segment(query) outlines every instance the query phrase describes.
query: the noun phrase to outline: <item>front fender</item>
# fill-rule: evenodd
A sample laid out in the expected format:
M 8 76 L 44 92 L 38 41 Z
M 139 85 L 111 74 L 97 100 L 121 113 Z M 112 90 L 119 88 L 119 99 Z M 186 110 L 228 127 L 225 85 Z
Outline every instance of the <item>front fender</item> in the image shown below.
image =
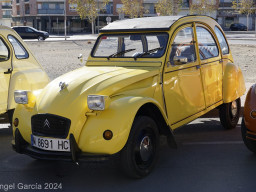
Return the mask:
M 147 103 L 153 103 L 159 108 L 167 123 L 167 119 L 163 110 L 160 106 L 157 101 L 151 98 L 139 97 L 134 97 L 120 97 L 111 102 L 110 106 L 107 110 L 102 112 L 98 112 L 96 116 L 89 116 L 81 132 L 79 139 L 78 146 L 83 152 L 103 154 L 114 154 L 120 151 L 125 145 L 129 136 L 132 125 L 135 117 L 140 107 Z M 110 140 L 106 140 L 102 137 L 105 130 L 111 130 L 113 133 L 113 138 Z
M 249 90 L 247 94 L 246 99 L 244 106 L 244 121 L 247 128 L 248 129 L 251 131 L 256 132 L 256 119 L 255 119 L 251 117 L 251 113 L 252 111 L 256 111 L 256 84 L 254 84 Z
M 31 91 L 41 89 L 45 87 L 49 82 L 50 81 L 46 73 L 40 68 L 32 68 L 34 69 L 30 69 L 18 71 L 13 71 L 13 75 L 12 73 L 9 89 L 8 102 L 8 109 L 14 109 L 16 106 L 16 104 L 14 100 L 14 91 L 17 90 L 26 90 Z
M 245 84 L 242 72 L 240 68 L 232 63 L 227 63 L 224 69 L 223 82 L 223 101 L 224 103 L 228 103 L 233 101 L 242 96 L 245 92 L 246 91 Z

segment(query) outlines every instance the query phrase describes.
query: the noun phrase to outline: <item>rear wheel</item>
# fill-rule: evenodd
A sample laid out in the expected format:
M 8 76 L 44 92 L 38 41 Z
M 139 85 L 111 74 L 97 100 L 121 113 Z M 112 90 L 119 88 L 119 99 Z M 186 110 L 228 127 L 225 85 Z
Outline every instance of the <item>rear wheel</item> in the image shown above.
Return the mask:
M 46 39 L 42 36 L 38 36 L 38 40 L 44 40 Z
M 244 143 L 249 150 L 255 153 L 256 153 L 256 141 L 251 140 L 246 137 L 246 134 L 247 128 L 245 124 L 244 119 L 242 121 L 241 128 L 242 138 Z
M 128 140 L 126 144 L 121 153 L 121 167 L 124 172 L 129 176 L 133 178 L 141 178 L 147 176 L 153 169 L 155 165 L 158 158 L 159 150 L 159 132 L 156 124 L 152 118 L 145 116 L 140 116 L 135 119 Z
M 219 115 L 222 126 L 227 129 L 231 129 L 235 128 L 238 122 L 240 113 L 241 103 L 240 98 L 238 98 L 238 99 L 234 101 L 229 103 L 225 103 L 220 106 L 219 111 Z

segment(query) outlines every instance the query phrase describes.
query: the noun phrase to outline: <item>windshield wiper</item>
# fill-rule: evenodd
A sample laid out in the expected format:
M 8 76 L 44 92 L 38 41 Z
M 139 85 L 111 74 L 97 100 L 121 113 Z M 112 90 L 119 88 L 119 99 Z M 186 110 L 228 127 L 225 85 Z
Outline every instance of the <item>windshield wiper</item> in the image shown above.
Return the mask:
M 161 49 L 163 49 L 163 47 L 157 47 L 159 48 L 155 48 L 142 53 L 143 54 L 139 54 L 133 58 L 136 60 L 138 57 L 141 57 L 149 54 Z
M 110 57 L 109 55 L 107 59 L 109 60 L 111 57 L 114 57 L 122 54 L 136 50 L 137 49 L 128 49 L 126 50 L 125 50 L 118 52 L 115 53 L 110 55 Z

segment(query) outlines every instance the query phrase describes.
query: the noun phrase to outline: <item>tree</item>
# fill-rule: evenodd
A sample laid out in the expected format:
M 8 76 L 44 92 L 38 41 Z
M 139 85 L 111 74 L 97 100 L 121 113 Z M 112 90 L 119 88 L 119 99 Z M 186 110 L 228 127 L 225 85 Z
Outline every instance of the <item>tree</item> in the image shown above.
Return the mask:
M 248 31 L 249 23 L 249 16 L 254 13 L 255 13 L 255 5 L 253 0 L 236 0 L 238 1 L 234 1 L 233 0 L 232 5 L 233 3 L 232 8 L 235 9 L 238 14 L 246 14 L 247 18 L 247 29 Z
M 190 5 L 190 14 L 192 14 L 207 15 L 218 9 L 218 2 L 217 4 L 215 0 L 192 0 L 191 2 Z M 192 3 L 192 1 L 194 1 L 194 3 Z
M 129 16 L 131 18 L 143 17 L 144 11 L 145 13 L 143 5 L 142 0 L 121 0 L 122 4 L 123 4 L 121 8 L 119 8 L 118 12 L 120 13 L 124 13 L 124 14 Z
M 103 3 L 99 3 L 99 0 L 69 0 L 71 4 L 77 5 L 76 8 L 76 10 L 79 15 L 81 19 L 88 19 L 88 20 L 92 25 L 92 33 L 93 35 L 95 30 L 94 28 L 94 24 L 95 20 L 98 16 L 99 10 L 106 6 L 109 0 L 103 0 Z
M 155 6 L 156 10 L 156 12 L 160 14 L 161 16 L 176 15 L 178 14 L 178 11 L 182 5 L 182 1 L 180 0 L 158 0 L 158 1 Z

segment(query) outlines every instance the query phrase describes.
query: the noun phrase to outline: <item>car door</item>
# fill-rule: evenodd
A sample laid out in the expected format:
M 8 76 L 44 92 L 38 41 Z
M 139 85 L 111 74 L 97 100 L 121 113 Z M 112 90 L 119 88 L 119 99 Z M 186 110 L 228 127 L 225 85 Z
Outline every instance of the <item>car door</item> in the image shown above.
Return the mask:
M 218 48 L 215 38 L 214 33 L 209 30 L 206 26 L 197 23 L 196 28 L 196 34 L 198 45 L 199 57 L 201 65 L 201 69 L 203 85 L 205 96 L 206 107 L 209 107 L 213 105 L 222 100 L 222 62 L 221 55 Z
M 170 48 L 168 52 L 167 60 L 165 65 L 163 77 L 163 83 L 164 95 L 169 122 L 172 126 L 199 112 L 205 109 L 205 102 L 202 82 L 201 75 L 200 66 L 198 57 L 196 53 L 195 44 L 196 46 L 194 28 L 192 23 L 190 24 L 184 25 L 177 29 L 172 38 Z
M 28 27 L 26 27 L 27 38 L 28 37 L 30 39 L 37 39 L 37 33 L 32 29 Z
M 8 46 L 4 40 L 4 39 L 0 34 L 0 113 L 3 113 L 7 111 L 7 106 L 8 94 L 9 86 L 11 71 L 12 66 L 11 65 L 11 59 L 12 55 L 10 51 L 11 50 Z
M 27 39 L 27 35 L 25 29 L 25 27 L 19 27 L 18 31 L 19 29 L 19 34 L 23 39 Z

